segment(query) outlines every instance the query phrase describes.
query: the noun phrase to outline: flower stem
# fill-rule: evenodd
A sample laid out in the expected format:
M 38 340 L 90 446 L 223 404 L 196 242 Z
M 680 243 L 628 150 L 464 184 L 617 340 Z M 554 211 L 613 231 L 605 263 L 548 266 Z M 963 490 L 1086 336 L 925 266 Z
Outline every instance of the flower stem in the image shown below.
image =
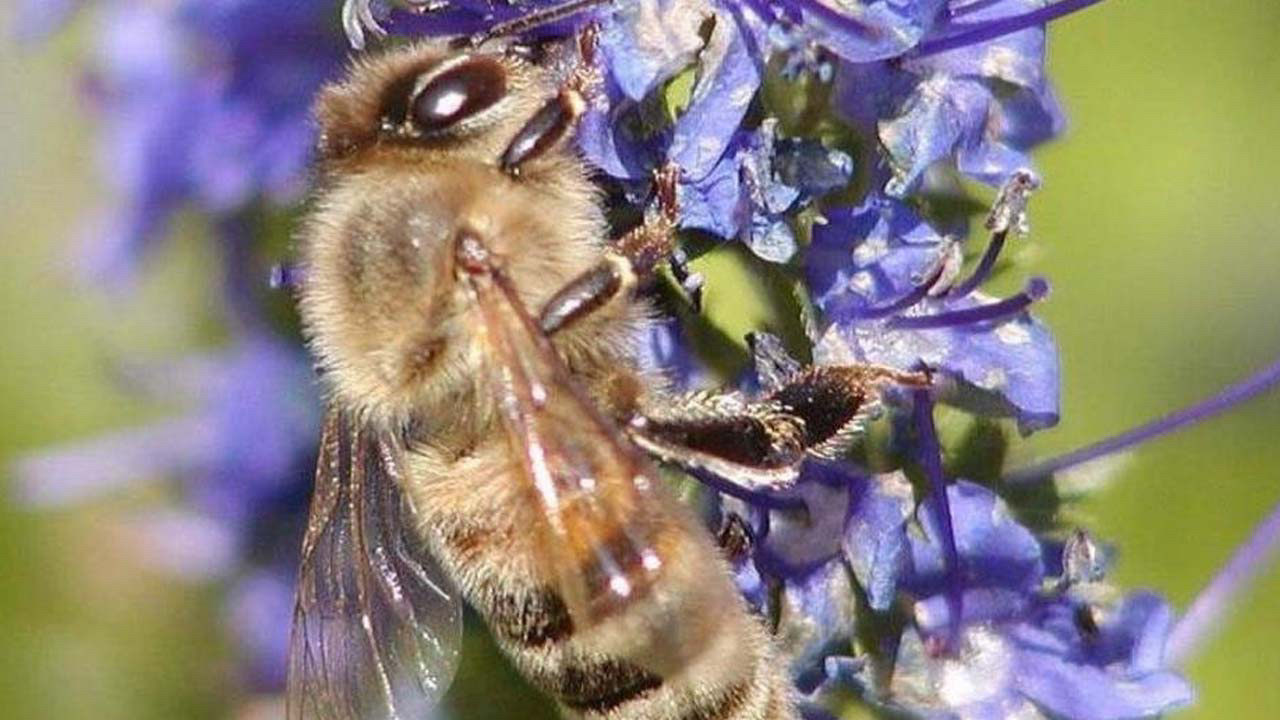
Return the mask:
M 1227 563 L 1198 595 L 1171 632 L 1166 649 L 1166 660 L 1173 665 L 1180 665 L 1191 659 L 1221 624 L 1232 603 L 1270 563 L 1280 545 L 1280 504 L 1277 504 L 1238 549 Z
M 1265 392 L 1280 381 L 1280 358 L 1272 364 L 1243 381 L 1202 402 L 1080 449 L 1008 473 L 1003 477 L 1006 483 L 1026 483 L 1048 479 L 1055 473 L 1131 447 L 1207 419 Z
M 957 48 L 976 44 L 1046 23 L 1096 4 L 1102 0 L 1060 0 L 1044 7 L 1022 14 L 993 20 L 951 35 L 922 42 L 915 49 L 911 56 L 917 58 L 929 56 Z

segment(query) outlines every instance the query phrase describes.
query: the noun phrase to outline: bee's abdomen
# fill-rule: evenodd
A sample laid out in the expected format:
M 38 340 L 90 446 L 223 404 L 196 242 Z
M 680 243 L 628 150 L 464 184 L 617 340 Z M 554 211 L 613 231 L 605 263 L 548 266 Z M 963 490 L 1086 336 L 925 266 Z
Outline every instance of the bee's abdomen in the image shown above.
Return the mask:
M 496 641 L 530 683 L 556 700 L 573 715 L 593 720 L 789 720 L 795 717 L 784 663 L 774 658 L 763 628 L 734 593 L 723 570 L 708 542 L 688 542 L 681 548 L 686 575 L 703 575 L 700 587 L 663 577 L 654 591 L 671 609 L 654 611 L 654 599 L 646 599 L 589 628 L 577 627 L 550 579 L 538 576 L 527 537 L 492 516 L 435 515 L 426 524 L 435 531 L 434 546 L 473 607 L 484 617 Z M 677 662 L 653 663 L 654 642 L 678 643 L 690 638 L 701 646 L 679 649 L 683 659 Z M 724 602 L 707 602 L 707 585 L 725 584 Z M 663 624 L 636 622 L 638 613 L 663 617 Z M 637 626 L 651 629 L 652 639 L 636 631 Z

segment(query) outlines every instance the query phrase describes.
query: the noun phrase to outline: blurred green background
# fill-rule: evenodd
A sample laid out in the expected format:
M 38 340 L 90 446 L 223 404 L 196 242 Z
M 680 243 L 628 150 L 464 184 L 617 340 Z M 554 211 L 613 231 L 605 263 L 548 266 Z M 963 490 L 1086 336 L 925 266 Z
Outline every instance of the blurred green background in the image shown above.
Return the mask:
M 1076 447 L 1211 394 L 1280 356 L 1280 316 L 1275 279 L 1280 270 L 1280 196 L 1275 187 L 1280 158 L 1280 4 L 1270 0 L 1113 0 L 1053 25 L 1050 65 L 1071 124 L 1066 136 L 1037 155 L 1047 185 L 1033 203 L 1033 234 L 1016 248 L 1030 271 L 1050 276 L 1055 292 L 1040 310 L 1057 335 L 1064 364 L 1063 422 L 1018 448 L 1022 460 Z M 184 240 L 152 258 L 139 296 L 87 295 L 69 277 L 74 235 L 96 198 L 91 124 L 78 107 L 73 69 L 79 46 L 74 31 L 38 48 L 0 42 L 0 287 L 4 310 L 0 339 L 0 467 L 23 451 L 141 422 L 173 409 L 144 404 L 108 381 L 109 359 L 125 348 L 159 356 L 206 339 L 215 322 L 208 260 L 197 239 Z M 37 515 L 0 502 L 0 718 L 221 718 L 230 712 L 224 685 L 229 666 L 214 589 L 183 585 L 145 568 L 107 518 L 164 489 L 137 490 L 86 509 Z M 1182 609 L 1280 496 L 1280 392 L 1209 423 L 1144 447 L 1081 509 L 1093 529 L 1122 548 L 1116 577 L 1124 585 L 1156 588 Z M 1186 669 L 1200 694 L 1185 718 L 1271 718 L 1280 714 L 1280 572 L 1272 568 L 1241 600 L 1222 631 Z M 270 717 L 278 708 L 268 704 L 239 706 L 240 717 Z

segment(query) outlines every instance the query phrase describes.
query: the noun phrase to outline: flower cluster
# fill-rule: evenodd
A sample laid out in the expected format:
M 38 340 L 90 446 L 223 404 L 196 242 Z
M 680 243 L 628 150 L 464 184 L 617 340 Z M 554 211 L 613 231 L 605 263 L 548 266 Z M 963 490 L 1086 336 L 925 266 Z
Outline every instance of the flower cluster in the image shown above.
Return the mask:
M 186 417 L 28 459 L 21 472 L 31 502 L 68 502 L 136 478 L 168 474 L 183 480 L 184 509 L 138 520 L 182 555 L 181 567 L 232 579 L 228 617 L 242 640 L 253 683 L 279 689 L 288 623 L 291 535 L 300 529 L 316 427 L 316 405 L 305 358 L 256 285 L 269 219 L 298 198 L 312 138 L 306 108 L 318 84 L 338 71 L 346 40 L 360 48 L 386 34 L 451 36 L 506 32 L 567 38 L 591 22 L 599 27 L 598 77 L 576 141 L 617 204 L 638 205 L 655 167 L 679 167 L 680 226 L 690 238 L 743 244 L 762 266 L 801 282 L 813 311 L 808 336 L 815 364 L 872 363 L 931 375 L 931 388 L 886 393 L 884 419 L 849 458 L 809 462 L 793 488 L 714 495 L 720 529 L 739 538 L 731 558 L 743 596 L 775 624 L 809 717 L 822 717 L 850 698 L 916 717 L 1120 719 L 1152 716 L 1191 701 L 1191 692 L 1164 654 L 1173 612 L 1150 592 L 1120 593 L 1105 582 L 1105 550 L 1087 534 L 1044 521 L 1036 503 L 1056 503 L 1050 467 L 1031 478 L 1044 492 L 1025 492 L 1002 476 L 1003 432 L 994 446 L 956 442 L 957 430 L 992 428 L 1009 419 L 1023 435 L 1051 427 L 1058 420 L 1058 353 L 1048 329 L 1029 312 L 1049 288 L 1039 277 L 1008 297 L 994 298 L 982 288 L 1010 264 L 1001 253 L 1011 235 L 1026 233 L 1026 199 L 1039 183 L 1027 152 L 1064 125 L 1044 68 L 1046 21 L 1091 1 L 993 0 L 523 0 L 346 0 L 340 16 L 324 4 L 212 0 L 97 0 L 97 57 L 87 82 L 116 203 L 94 227 L 86 261 L 93 278 L 127 279 L 177 209 L 194 208 L 206 216 L 224 262 L 225 294 L 234 346 L 221 353 L 145 369 L 143 386 L 188 389 L 195 411 Z M 703 376 L 675 323 L 652 327 L 650 358 L 688 384 Z M 981 252 L 966 248 L 967 215 L 956 211 L 967 178 L 998 189 L 986 226 L 991 238 Z M 54 28 L 75 6 L 74 2 L 25 4 L 22 26 L 29 35 Z

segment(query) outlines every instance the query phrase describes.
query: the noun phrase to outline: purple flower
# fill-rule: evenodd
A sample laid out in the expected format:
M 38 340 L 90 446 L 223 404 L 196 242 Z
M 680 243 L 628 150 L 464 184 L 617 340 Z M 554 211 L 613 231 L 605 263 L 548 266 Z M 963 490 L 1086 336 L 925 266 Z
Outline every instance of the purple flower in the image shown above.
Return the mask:
M 784 56 L 784 75 L 811 70 L 823 81 L 831 81 L 829 56 L 841 58 L 836 104 L 855 125 L 878 134 L 893 174 L 887 189 L 894 196 L 914 188 L 925 169 L 946 158 L 961 171 L 996 185 L 1030 163 L 1024 151 L 1059 131 L 1062 122 L 1043 75 L 1043 27 L 1036 26 L 921 56 L 913 52 L 924 41 L 987 29 L 1024 9 L 1025 0 L 1002 0 L 996 3 L 929 0 L 838 5 L 817 0 L 736 3 L 719 0 L 621 0 L 574 13 L 540 32 L 568 32 L 593 18 L 601 24 L 600 58 L 602 83 L 583 120 L 577 140 L 588 161 L 635 192 L 655 168 L 671 161 L 681 167 L 682 226 L 745 241 L 763 259 L 782 263 L 794 255 L 797 243 L 786 219 L 812 199 L 848 183 L 850 159 L 811 140 L 804 162 L 820 169 L 827 181 L 811 187 L 776 176 L 793 147 L 778 147 L 776 124 L 760 125 L 747 119 L 770 55 Z M 350 0 L 346 15 L 351 41 L 362 45 L 367 30 L 438 34 L 474 32 L 555 6 L 555 2 L 528 3 L 518 13 L 509 6 L 464 2 L 429 8 L 423 3 L 401 2 L 426 12 L 389 12 L 389 3 Z M 688 97 L 670 92 L 668 85 L 684 78 Z
M 837 107 L 857 127 L 878 138 L 893 175 L 882 188 L 891 196 L 901 196 L 917 188 L 926 170 L 943 161 L 970 177 L 997 186 L 1014 172 L 1030 166 L 1027 150 L 1061 132 L 1065 122 L 1044 72 L 1044 30 L 1042 24 L 994 37 L 971 36 L 975 41 L 941 52 L 928 52 L 930 39 L 958 37 L 1005 21 L 1042 5 L 1036 0 L 950 0 L 932 18 L 923 42 L 893 62 L 871 62 L 852 56 L 837 74 Z
M 962 591 L 957 601 L 949 599 L 942 541 L 925 502 L 918 514 L 924 532 L 911 532 L 911 566 L 903 578 L 903 590 L 913 599 L 910 623 L 885 655 L 874 653 L 859 663 L 834 654 L 823 661 L 825 691 L 840 685 L 852 686 L 875 704 L 923 718 L 966 718 L 1049 717 L 1085 720 L 1116 720 L 1151 716 L 1189 703 L 1192 694 L 1185 681 L 1169 670 L 1162 651 L 1171 627 L 1172 614 L 1166 603 L 1150 593 L 1133 593 L 1115 606 L 1094 605 L 1080 599 L 1085 592 L 1064 590 L 1067 583 L 1045 584 L 1042 547 L 1033 534 L 1013 520 L 1001 501 L 982 487 L 960 481 L 949 488 L 951 513 L 960 558 L 959 577 Z M 950 615 L 954 607 L 962 609 L 959 618 Z
M 941 653 L 916 629 L 905 630 L 892 663 L 891 681 L 878 684 L 867 665 L 852 677 L 839 678 L 839 665 L 829 662 L 829 676 L 858 685 L 872 703 L 923 718 L 974 718 L 1049 717 L 1076 720 L 1125 720 L 1154 716 L 1188 704 L 1193 697 L 1187 683 L 1165 667 L 1161 655 L 1173 616 L 1166 603 L 1150 593 L 1133 593 L 1117 607 L 1102 614 L 1087 631 L 1081 628 L 1078 608 L 1064 601 L 1044 600 L 1018 616 L 1003 621 L 967 625 L 955 641 L 953 651 Z
M 100 0 L 93 65 L 87 79 L 89 104 L 102 125 L 101 155 L 104 175 L 116 199 L 87 230 L 85 267 L 90 278 L 117 281 L 130 277 L 144 248 L 160 239 L 175 211 L 190 205 L 218 219 L 240 212 L 258 199 L 285 206 L 300 198 L 313 139 L 309 119 L 310 100 L 322 81 L 334 74 L 343 56 L 338 36 L 331 30 L 329 18 L 304 4 L 259 2 L 188 2 L 160 4 L 130 0 Z
M 1024 433 L 1051 426 L 1058 420 L 1059 370 L 1056 347 L 1046 327 L 1028 313 L 1026 308 L 1048 290 L 1043 281 L 1033 280 L 1024 292 L 998 302 L 976 290 L 976 282 L 956 282 L 960 248 L 954 242 L 936 232 L 901 201 L 874 195 L 859 206 L 825 211 L 826 222 L 816 226 L 806 262 L 808 287 L 829 325 L 818 340 L 814 359 L 820 363 L 872 362 L 910 371 L 924 365 L 939 374 L 941 400 L 978 414 L 1015 417 Z
M 1044 71 L 1044 22 L 1097 0 L 866 0 L 624 0 L 579 7 L 532 28 L 518 20 L 560 5 L 563 0 L 346 0 L 340 20 L 352 43 L 363 46 L 387 31 L 415 35 L 502 34 L 565 37 L 592 19 L 600 24 L 599 84 L 578 134 L 579 148 L 619 203 L 639 203 L 655 167 L 679 164 L 680 227 L 744 243 L 764 261 L 801 264 L 819 318 L 812 355 L 817 364 L 862 362 L 933 371 L 934 387 L 887 395 L 887 421 L 854 459 L 809 461 L 792 488 L 738 489 L 726 478 L 702 478 L 717 491 L 719 531 L 735 580 L 752 607 L 773 622 L 809 718 L 824 717 L 831 690 L 854 689 L 867 702 L 920 717 L 1114 719 L 1155 715 L 1190 701 L 1190 689 L 1169 667 L 1170 608 L 1150 592 L 1121 596 L 1104 582 L 1105 554 L 1085 534 L 1037 533 L 1020 522 L 1019 496 L 948 476 L 932 415 L 935 399 L 975 416 L 1014 418 L 1023 433 L 1054 425 L 1058 416 L 1058 354 L 1048 330 L 1029 311 L 1048 289 L 1039 278 L 1003 300 L 983 294 L 1010 232 L 1024 232 L 1026 198 L 1036 185 L 1027 151 L 1060 131 L 1063 122 Z M 137 389 L 186 398 L 187 415 L 25 460 L 19 483 L 29 503 L 62 504 L 144 479 L 178 480 L 182 503 L 124 519 L 148 556 L 193 578 L 227 581 L 226 623 L 245 659 L 245 678 L 257 690 L 278 690 L 283 680 L 294 556 L 311 475 L 318 415 L 314 382 L 301 349 L 270 323 L 255 282 L 255 226 L 266 212 L 298 199 L 312 139 L 306 112 L 316 87 L 335 71 L 345 52 L 330 8 L 300 3 L 98 0 L 97 59 L 87 93 L 104 127 L 103 155 L 117 200 L 92 231 L 90 267 L 97 278 L 125 278 L 178 209 L 192 208 L 210 220 L 223 262 L 223 294 L 233 342 L 229 350 L 132 373 Z M 967 273 L 953 218 L 922 215 L 920 200 L 956 172 L 1002 188 L 987 223 L 992 239 Z M 677 389 L 705 386 L 707 377 L 674 321 L 652 323 L 639 343 L 645 369 L 666 374 Z M 792 80 L 798 101 L 830 99 L 830 114 L 800 134 L 760 91 L 773 72 Z M 59 25 L 79 2 L 23 5 L 22 32 L 30 36 Z M 1089 457 L 1167 430 L 1231 404 L 1223 400 L 1081 452 Z M 1223 580 L 1175 636 L 1181 655 L 1223 605 Z M 1277 513 L 1230 569 L 1230 578 L 1242 577 L 1276 542 Z M 1275 382 L 1275 368 L 1236 393 L 1241 398 Z M 1076 461 L 1074 456 L 1033 468 L 1040 479 Z M 797 233 L 800 212 L 815 219 L 809 245 Z M 855 156 L 862 181 L 850 188 Z
M 935 24 L 945 0 L 877 0 L 855 3 L 833 3 L 820 0 L 785 0 L 775 3 L 771 13 L 764 2 L 749 3 L 762 14 L 770 14 L 793 36 L 787 46 L 797 46 L 801 41 L 823 47 L 843 59 L 852 62 L 863 63 L 899 57 L 914 47 Z
M 796 253 L 797 243 L 789 220 L 816 198 L 847 185 L 852 172 L 852 158 L 840 151 L 826 148 L 816 140 L 778 137 L 776 120 L 766 120 L 755 130 L 738 132 L 724 155 L 704 177 L 680 184 L 679 191 L 681 207 L 681 227 L 703 230 L 725 238 L 742 239 L 757 256 L 770 262 L 786 262 Z
M 910 568 L 905 575 L 902 588 L 916 597 L 915 611 L 918 628 L 927 633 L 944 633 L 955 618 L 951 618 L 952 571 L 956 574 L 962 590 L 959 604 L 962 609 L 961 622 L 977 622 L 1003 618 L 1018 613 L 1038 589 L 1045 576 L 1041 546 L 1033 534 L 1014 520 L 1005 504 L 987 488 L 960 480 L 947 488 L 950 513 L 959 566 L 953 570 L 945 557 L 944 531 L 937 522 L 932 497 L 921 504 L 918 515 L 922 531 L 910 534 Z

